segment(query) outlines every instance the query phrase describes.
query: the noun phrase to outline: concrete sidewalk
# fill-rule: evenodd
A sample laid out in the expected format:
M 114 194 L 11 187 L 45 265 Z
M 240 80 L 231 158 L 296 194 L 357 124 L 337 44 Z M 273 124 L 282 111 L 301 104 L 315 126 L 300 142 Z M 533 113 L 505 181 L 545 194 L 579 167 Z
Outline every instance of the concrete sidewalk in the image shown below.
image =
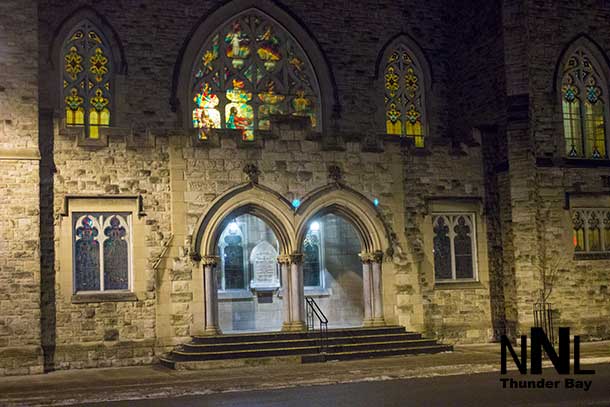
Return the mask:
M 500 369 L 500 344 L 456 346 L 454 352 L 429 355 L 415 355 L 353 361 L 306 364 L 285 364 L 274 362 L 250 367 L 218 368 L 200 371 L 176 371 L 158 366 L 146 366 L 62 371 L 33 376 L 17 376 L 0 378 L 0 405 L 63 405 L 120 400 L 129 400 L 203 394 L 232 391 L 241 391 L 342 383 L 468 374 L 495 371 Z M 581 345 L 581 364 L 610 363 L 610 341 L 585 343 Z

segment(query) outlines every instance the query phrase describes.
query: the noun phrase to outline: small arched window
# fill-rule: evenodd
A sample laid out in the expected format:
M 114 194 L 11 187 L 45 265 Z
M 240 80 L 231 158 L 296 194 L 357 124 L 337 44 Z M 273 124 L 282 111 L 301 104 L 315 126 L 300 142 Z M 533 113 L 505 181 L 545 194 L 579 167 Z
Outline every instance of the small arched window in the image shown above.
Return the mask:
M 113 82 L 112 84 L 113 71 L 112 60 L 108 42 L 102 32 L 90 20 L 84 20 L 69 32 L 62 46 L 62 59 L 63 97 L 65 116 L 65 122 L 67 126 L 84 126 L 87 138 L 96 139 L 100 137 L 98 128 L 110 126 L 111 121 Z
M 603 159 L 607 158 L 606 123 L 607 107 L 607 88 L 599 68 L 599 64 L 587 49 L 580 47 L 570 53 L 561 67 L 561 79 L 560 88 L 563 117 L 563 124 L 566 156 L 572 158 Z
M 412 138 L 416 147 L 424 147 L 425 125 L 425 111 L 424 96 L 425 86 L 422 68 L 412 52 L 403 43 L 392 46 L 385 54 L 383 77 L 384 81 L 384 94 L 385 122 L 387 134 Z
M 244 140 L 253 140 L 257 130 L 269 130 L 271 116 L 280 114 L 308 117 L 314 130 L 320 130 L 320 94 L 317 80 L 310 62 L 302 48 L 292 35 L 278 23 L 258 10 L 252 9 L 229 20 L 209 36 L 200 51 L 192 72 L 190 92 L 193 128 L 199 129 L 199 139 L 207 139 L 210 129 L 231 129 L 239 131 Z

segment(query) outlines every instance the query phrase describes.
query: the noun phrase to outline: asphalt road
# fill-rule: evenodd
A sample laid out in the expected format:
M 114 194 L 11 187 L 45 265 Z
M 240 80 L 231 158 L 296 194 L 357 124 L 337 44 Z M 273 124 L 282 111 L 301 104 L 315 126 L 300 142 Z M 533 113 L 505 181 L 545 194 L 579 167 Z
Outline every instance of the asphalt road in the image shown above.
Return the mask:
M 542 375 L 531 375 L 523 376 L 513 373 L 503 376 L 498 372 L 468 375 L 402 380 L 392 380 L 372 382 L 361 382 L 335 385 L 299 387 L 271 390 L 239 392 L 230 392 L 166 399 L 144 400 L 131 400 L 103 404 L 111 406 L 223 406 L 272 406 L 276 407 L 295 406 L 335 406 L 339 407 L 382 406 L 610 406 L 610 364 L 585 366 L 596 370 L 594 375 L 576 375 L 563 376 L 557 375 L 553 369 L 545 369 Z M 547 386 L 558 386 L 558 388 L 530 389 L 519 388 L 515 389 L 503 388 L 502 378 L 538 381 L 542 378 L 546 379 Z M 566 388 L 566 378 L 581 381 L 590 381 L 590 388 L 585 392 L 586 382 L 581 382 L 584 388 Z

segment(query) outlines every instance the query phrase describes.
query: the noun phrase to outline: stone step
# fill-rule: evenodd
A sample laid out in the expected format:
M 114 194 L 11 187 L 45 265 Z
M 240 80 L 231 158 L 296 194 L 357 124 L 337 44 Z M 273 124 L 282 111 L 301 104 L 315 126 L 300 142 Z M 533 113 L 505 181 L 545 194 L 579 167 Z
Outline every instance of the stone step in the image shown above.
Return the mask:
M 205 336 L 192 336 L 192 343 L 199 344 L 233 343 L 244 342 L 252 342 L 272 340 L 281 340 L 304 339 L 316 338 L 320 336 L 319 331 L 311 331 L 307 332 L 273 332 L 228 334 Z M 407 333 L 404 327 L 398 326 L 385 326 L 381 327 L 353 328 L 346 328 L 328 329 L 328 338 L 337 337 L 352 336 L 375 335 L 390 334 Z M 418 335 L 420 334 L 408 332 L 411 334 Z
M 171 351 L 171 359 L 178 361 L 197 361 L 208 360 L 231 359 L 245 358 L 262 357 L 268 357 L 300 355 L 315 353 L 319 353 L 319 346 L 305 346 L 301 347 L 289 347 L 265 349 L 267 348 L 220 351 L 210 352 L 185 352 L 178 350 Z
M 333 354 L 344 352 L 352 352 L 374 350 L 392 349 L 415 348 L 427 346 L 437 346 L 436 340 L 432 339 L 418 339 L 420 340 L 396 341 L 385 341 L 347 344 L 333 345 L 327 347 L 326 352 Z
M 186 351 L 180 350 L 175 350 L 171 352 L 171 358 L 178 361 L 195 360 L 211 360 L 279 356 L 299 355 L 315 353 L 319 353 L 320 347 L 316 344 L 304 346 L 289 346 L 281 347 L 261 346 L 256 348 L 212 350 L 201 351 L 193 350 Z M 436 341 L 428 339 L 421 339 L 417 340 L 370 342 L 333 345 L 327 347 L 326 352 L 330 354 L 335 354 L 382 350 L 387 349 L 395 349 L 418 348 L 436 345 Z M 284 345 L 281 342 L 277 345 Z
M 309 346 L 319 346 L 320 340 L 318 337 L 309 338 L 287 339 L 260 340 L 249 342 L 223 343 L 187 343 L 181 346 L 182 352 L 198 352 L 227 350 L 236 350 L 258 348 L 304 347 Z M 369 335 L 329 337 L 326 342 L 328 346 L 357 343 L 364 343 L 384 341 L 409 341 L 422 339 L 420 334 L 403 332 L 398 334 L 383 334 Z
M 160 359 L 162 365 L 175 369 L 206 369 L 215 367 L 249 366 L 262 364 L 323 362 L 329 360 L 342 360 L 410 354 L 452 351 L 452 346 L 440 345 L 434 339 L 424 338 L 418 333 L 405 331 L 404 327 L 396 326 L 385 327 L 330 329 L 323 353 L 321 351 L 320 331 L 298 332 L 276 332 L 237 334 L 193 337 L 191 342 L 181 345 Z
M 340 361 L 370 358 L 385 357 L 401 355 L 416 354 L 431 354 L 452 351 L 452 346 L 444 345 L 435 345 L 431 346 L 418 346 L 403 348 L 397 347 L 384 349 L 368 350 L 360 350 L 331 353 L 308 355 L 301 356 L 301 363 L 313 363 L 331 361 Z

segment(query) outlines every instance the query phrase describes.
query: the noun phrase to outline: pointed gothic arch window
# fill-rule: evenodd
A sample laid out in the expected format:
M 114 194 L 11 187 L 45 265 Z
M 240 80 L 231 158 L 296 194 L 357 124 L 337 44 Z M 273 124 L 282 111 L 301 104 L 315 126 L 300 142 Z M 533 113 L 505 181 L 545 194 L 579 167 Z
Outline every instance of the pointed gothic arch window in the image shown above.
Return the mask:
M 85 19 L 79 23 L 69 32 L 62 46 L 62 60 L 63 102 L 66 126 L 84 126 L 87 138 L 96 139 L 100 137 L 99 131 L 100 127 L 108 127 L 111 122 L 113 87 L 113 67 L 109 42 L 101 30 L 89 20 Z
M 563 119 L 563 125 L 566 155 L 570 158 L 603 159 L 607 158 L 607 87 L 598 62 L 592 54 L 585 47 L 578 47 L 571 52 L 561 67 L 561 79 L 560 88 Z
M 422 67 L 411 50 L 405 45 L 400 43 L 391 47 L 385 55 L 383 75 L 384 83 L 384 106 L 386 134 L 412 138 L 416 147 L 424 147 L 424 141 L 426 125 L 425 103 L 425 87 Z
M 199 130 L 199 139 L 207 139 L 211 129 L 230 129 L 239 131 L 243 140 L 253 140 L 257 131 L 270 130 L 270 121 L 273 115 L 294 115 L 308 118 L 314 130 L 320 130 L 320 93 L 317 78 L 306 54 L 295 38 L 280 24 L 259 10 L 251 9 L 236 16 L 227 21 L 208 37 L 200 51 L 191 75 L 190 95 L 193 127 Z

